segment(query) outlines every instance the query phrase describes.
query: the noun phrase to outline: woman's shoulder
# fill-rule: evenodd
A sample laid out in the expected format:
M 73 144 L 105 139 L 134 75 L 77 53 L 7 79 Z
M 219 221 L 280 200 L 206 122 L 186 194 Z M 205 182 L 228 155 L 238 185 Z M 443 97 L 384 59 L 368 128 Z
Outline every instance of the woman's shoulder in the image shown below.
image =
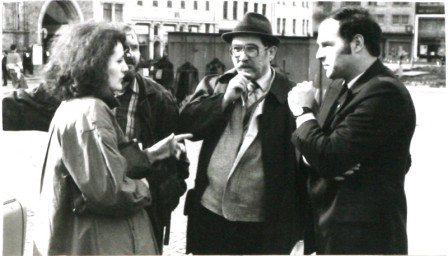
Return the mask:
M 62 102 L 58 110 L 60 119 L 65 120 L 64 123 L 71 123 L 82 129 L 91 129 L 95 127 L 107 126 L 112 124 L 113 113 L 111 109 L 109 108 L 105 102 L 97 98 L 91 97 L 85 97 L 81 98 L 78 98 L 65 101 Z

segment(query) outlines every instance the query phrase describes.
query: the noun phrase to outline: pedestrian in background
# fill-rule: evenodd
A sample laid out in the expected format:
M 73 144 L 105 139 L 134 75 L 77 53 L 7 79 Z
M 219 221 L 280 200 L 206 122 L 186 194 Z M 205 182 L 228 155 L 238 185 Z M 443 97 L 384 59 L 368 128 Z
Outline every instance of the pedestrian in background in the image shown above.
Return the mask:
M 303 157 L 300 161 L 302 165 L 308 167 L 310 177 L 307 183 L 315 220 L 314 228 L 317 250 L 317 254 L 365 254 L 369 255 L 404 254 L 408 253 L 406 225 L 407 210 L 404 186 L 405 177 L 410 165 L 410 145 L 416 123 L 415 109 L 409 91 L 380 60 L 381 28 L 365 9 L 349 7 L 337 10 L 331 14 L 320 25 L 317 41 L 318 47 L 316 58 L 321 61 L 328 78 L 337 80 L 328 89 L 324 100 L 317 115 L 311 112 L 316 92 L 311 83 L 302 83 L 293 88 L 288 97 L 289 106 L 296 119 L 297 128 L 292 137 L 294 144 Z
M 287 94 L 294 84 L 285 76 L 274 71 L 270 63 L 275 58 L 280 40 L 272 34 L 271 24 L 265 16 L 257 13 L 247 13 L 231 32 L 222 35 L 223 40 L 230 44 L 229 53 L 235 67 L 222 75 L 207 75 L 199 84 L 193 96 L 181 110 L 179 131 L 193 133 L 195 140 L 203 140 L 198 165 L 195 187 L 187 193 L 185 212 L 188 216 L 187 233 L 187 253 L 201 254 L 289 254 L 295 243 L 304 238 L 305 213 L 307 209 L 305 202 L 305 174 L 298 170 L 293 147 L 290 137 L 295 127 L 295 123 L 287 104 Z
M 7 86 L 8 78 L 9 76 L 6 63 L 7 63 L 7 52 L 5 51 L 3 51 L 2 58 L 2 74 L 3 86 Z
M 33 69 L 34 69 L 32 61 L 32 47 L 30 46 L 31 47 L 26 47 L 25 51 L 23 53 L 23 60 L 24 74 L 31 75 L 33 75 Z
M 6 63 L 8 72 L 12 82 L 13 87 L 16 88 L 28 88 L 23 86 L 23 83 L 21 83 L 21 80 L 24 80 L 22 70 L 23 72 L 23 67 L 22 60 L 20 56 L 17 52 L 17 45 L 13 44 L 10 47 L 10 51 L 7 55 L 7 61 Z

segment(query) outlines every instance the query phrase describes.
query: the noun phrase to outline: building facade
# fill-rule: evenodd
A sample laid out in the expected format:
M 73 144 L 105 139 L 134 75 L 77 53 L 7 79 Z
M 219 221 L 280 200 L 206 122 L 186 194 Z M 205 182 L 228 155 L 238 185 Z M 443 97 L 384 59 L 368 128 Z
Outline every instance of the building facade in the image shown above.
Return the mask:
M 357 1 L 325 2 L 321 1 L 314 4 L 314 15 L 313 17 L 315 21 L 314 32 L 317 32 L 317 28 L 322 19 L 332 11 L 345 6 L 359 6 L 368 9 L 380 25 L 383 31 L 382 50 L 381 56 L 385 61 L 412 60 L 430 61 L 441 57 L 440 54 L 444 54 L 445 36 L 444 2 L 406 2 L 376 1 Z
M 422 2 L 416 4 L 414 43 L 413 53 L 414 58 L 425 59 L 429 61 L 444 59 L 446 54 L 445 25 L 445 12 L 444 3 L 440 2 Z
M 247 12 L 257 12 L 266 16 L 272 22 L 273 30 L 275 35 L 307 37 L 312 35 L 312 7 L 310 1 L 286 0 L 282 1 L 266 0 L 253 0 L 241 1 L 209 0 L 49 0 L 23 1 L 5 0 L 2 5 L 3 17 L 2 34 L 3 50 L 8 50 L 10 45 L 14 43 L 18 45 L 20 51 L 24 51 L 29 47 L 43 56 L 41 62 L 45 63 L 48 56 L 48 50 L 50 42 L 58 28 L 67 24 L 90 20 L 101 21 L 127 22 L 133 24 L 138 36 L 143 60 L 159 59 L 167 50 L 168 32 L 219 33 L 230 31 Z
M 235 1 L 226 1 L 221 0 L 217 2 L 216 15 L 220 33 L 230 31 L 234 28 L 238 21 L 242 19 L 245 13 L 250 12 L 257 12 L 267 17 L 270 21 L 272 25 L 273 33 L 280 36 L 312 36 L 312 6 L 311 1 L 307 1 L 285 0 L 281 1 L 271 0 L 257 0 Z
M 189 1 L 181 0 L 155 0 L 145 1 L 142 0 L 138 1 L 129 1 L 129 9 L 132 13 L 129 15 L 131 24 L 133 24 L 138 36 L 141 47 L 142 57 L 145 59 L 157 59 L 161 57 L 167 49 L 168 33 L 176 31 L 185 32 L 213 33 L 217 32 L 217 24 L 214 13 L 216 1 L 206 0 L 193 0 Z

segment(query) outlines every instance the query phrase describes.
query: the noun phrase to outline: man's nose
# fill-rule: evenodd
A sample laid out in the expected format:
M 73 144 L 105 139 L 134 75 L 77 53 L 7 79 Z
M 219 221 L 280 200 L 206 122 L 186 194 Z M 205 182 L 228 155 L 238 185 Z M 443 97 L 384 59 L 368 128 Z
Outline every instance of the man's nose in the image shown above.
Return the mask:
M 325 57 L 324 56 L 323 52 L 320 47 L 319 47 L 316 53 L 316 59 L 321 60 Z
M 246 51 L 243 50 L 240 55 L 239 58 L 240 61 L 245 61 L 249 59 L 248 55 L 247 55 Z

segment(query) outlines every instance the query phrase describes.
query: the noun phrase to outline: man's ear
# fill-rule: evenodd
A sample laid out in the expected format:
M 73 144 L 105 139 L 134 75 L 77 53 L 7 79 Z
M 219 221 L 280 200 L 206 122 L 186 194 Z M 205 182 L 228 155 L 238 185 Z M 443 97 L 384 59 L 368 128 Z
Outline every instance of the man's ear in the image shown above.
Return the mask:
M 268 60 L 272 61 L 275 58 L 278 48 L 277 46 L 272 46 L 267 50 L 269 53 L 270 59 Z
M 353 52 L 360 52 L 365 46 L 364 42 L 364 38 L 363 35 L 359 34 L 356 34 L 353 38 L 351 43 L 352 51 Z

